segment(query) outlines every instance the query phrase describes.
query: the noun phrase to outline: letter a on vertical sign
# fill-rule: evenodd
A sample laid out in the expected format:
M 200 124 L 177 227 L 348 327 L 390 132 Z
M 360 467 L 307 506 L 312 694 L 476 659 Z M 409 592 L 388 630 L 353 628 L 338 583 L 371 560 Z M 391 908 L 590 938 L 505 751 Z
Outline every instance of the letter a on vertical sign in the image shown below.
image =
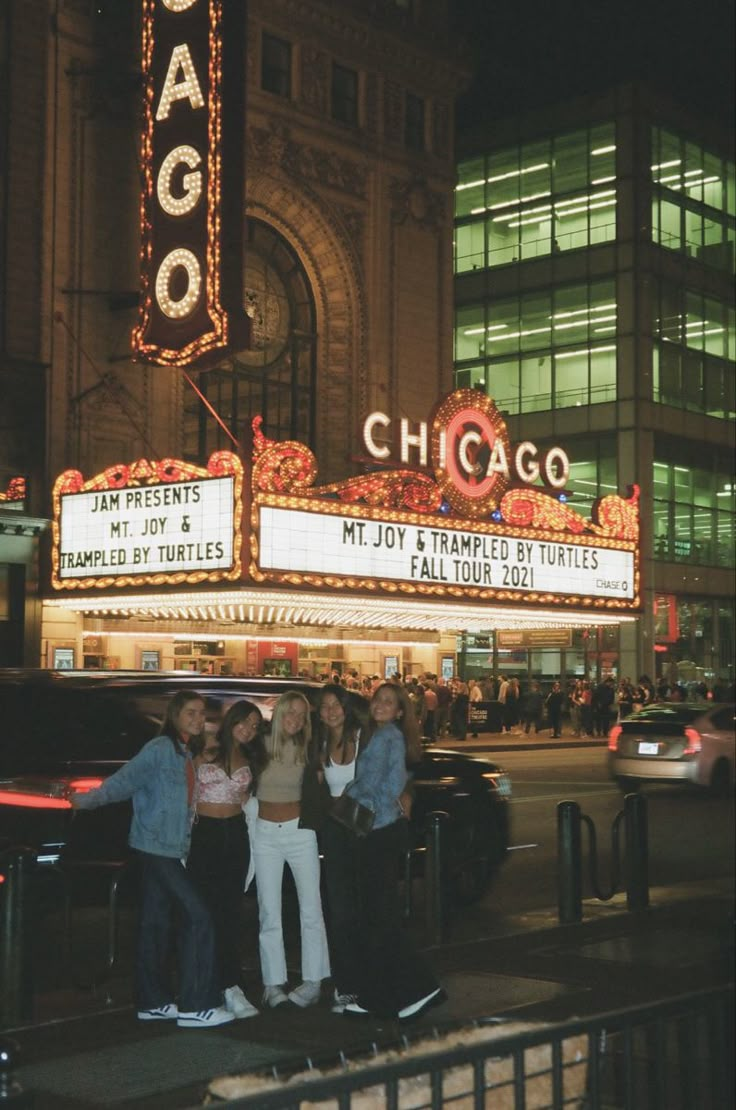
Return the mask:
M 223 0 L 143 0 L 143 32 L 142 53 L 145 95 L 143 128 L 141 139 L 143 178 L 141 213 L 141 304 L 138 324 L 132 335 L 134 353 L 143 361 L 164 365 L 190 365 L 227 348 L 229 323 L 221 292 L 222 188 L 222 104 Z

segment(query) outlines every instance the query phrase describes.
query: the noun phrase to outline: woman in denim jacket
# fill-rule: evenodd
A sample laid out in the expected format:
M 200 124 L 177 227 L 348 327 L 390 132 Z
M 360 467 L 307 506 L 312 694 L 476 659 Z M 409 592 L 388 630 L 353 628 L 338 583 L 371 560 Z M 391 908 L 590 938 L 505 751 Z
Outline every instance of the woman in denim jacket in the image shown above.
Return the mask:
M 400 855 L 407 850 L 407 824 L 399 800 L 407 781 L 407 764 L 418 761 L 421 751 L 416 715 L 404 688 L 387 682 L 377 688 L 370 702 L 370 720 L 361 748 L 354 780 L 345 789 L 345 793 L 371 809 L 375 815 L 373 827 L 365 838 L 355 840 L 359 933 L 353 946 L 355 963 L 354 978 L 358 986 L 357 1000 L 346 1005 L 343 1013 L 347 1016 L 397 1017 L 401 1020 L 413 1019 L 430 1007 L 444 1001 L 445 996 L 428 965 L 416 951 L 401 923 L 398 884 Z
M 195 1028 L 219 1025 L 233 1020 L 233 1014 L 221 1006 L 221 994 L 217 985 L 213 927 L 210 913 L 182 863 L 189 851 L 194 799 L 194 772 L 188 742 L 202 733 L 205 725 L 205 704 L 201 695 L 185 690 L 174 695 L 169 703 L 161 735 L 151 740 L 128 762 L 98 788 L 71 798 L 74 809 L 91 809 L 132 798 L 133 814 L 128 841 L 138 854 L 141 866 L 141 897 L 136 973 L 138 1016 L 141 1021 L 176 1020 L 180 1027 Z M 167 976 L 172 918 L 176 921 L 177 935 L 179 1002 L 178 1008 Z

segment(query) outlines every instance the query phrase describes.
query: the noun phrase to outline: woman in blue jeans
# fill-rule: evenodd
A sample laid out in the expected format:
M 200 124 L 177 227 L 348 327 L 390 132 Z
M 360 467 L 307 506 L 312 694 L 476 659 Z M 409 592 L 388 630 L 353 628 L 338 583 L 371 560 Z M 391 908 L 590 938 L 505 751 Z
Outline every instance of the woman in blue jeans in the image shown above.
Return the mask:
M 222 997 L 217 980 L 212 918 L 183 863 L 188 853 L 193 812 L 195 775 L 188 742 L 202 734 L 205 723 L 205 703 L 201 696 L 191 691 L 180 691 L 170 700 L 160 736 L 151 740 L 128 762 L 98 788 L 71 798 L 74 809 L 91 809 L 132 798 L 133 813 L 128 842 L 137 853 L 141 868 L 141 899 L 136 974 L 138 1017 L 141 1021 L 176 1020 L 180 1027 L 197 1028 L 217 1026 L 232 1021 L 235 1016 L 220 1004 Z M 177 1007 L 168 973 L 172 921 L 176 924 L 177 939 L 179 1003 Z
M 375 816 L 371 832 L 355 841 L 355 876 L 358 893 L 358 930 L 352 947 L 354 980 L 357 985 L 357 999 L 347 1004 L 343 1010 L 344 1016 L 412 1019 L 444 1000 L 445 995 L 423 957 L 417 952 L 401 922 L 398 882 L 400 857 L 407 845 L 407 823 L 399 801 L 407 782 L 407 765 L 417 761 L 421 754 L 418 725 L 412 705 L 402 687 L 388 682 L 378 687 L 370 702 L 370 721 L 361 742 L 355 777 L 344 792 L 372 810 Z

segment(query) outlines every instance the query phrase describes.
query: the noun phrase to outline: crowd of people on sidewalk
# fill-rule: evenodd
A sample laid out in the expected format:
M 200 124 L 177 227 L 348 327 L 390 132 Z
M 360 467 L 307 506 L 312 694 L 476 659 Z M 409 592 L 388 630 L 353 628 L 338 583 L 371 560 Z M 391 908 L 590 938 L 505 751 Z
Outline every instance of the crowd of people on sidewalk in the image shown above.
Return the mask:
M 598 681 L 579 678 L 542 682 L 534 679 L 522 682 L 517 676 L 504 674 L 464 680 L 457 677 L 446 679 L 425 671 L 417 676 L 394 674 L 389 681 L 405 688 L 414 707 L 422 734 L 429 742 L 449 736 L 460 741 L 476 734 L 473 727 L 473 708 L 478 702 L 494 703 L 497 732 L 518 735 L 548 731 L 552 737 L 560 736 L 563 722 L 569 722 L 573 736 L 605 738 L 612 723 L 653 702 L 702 701 L 728 701 L 734 699 L 734 685 L 719 680 L 709 687 L 703 680 L 686 684 L 661 678 L 655 682 L 643 674 L 635 681 L 628 677 L 617 680 L 609 674 Z M 331 681 L 369 696 L 380 680 L 378 676 L 362 677 L 354 670 L 344 675 L 333 674 Z

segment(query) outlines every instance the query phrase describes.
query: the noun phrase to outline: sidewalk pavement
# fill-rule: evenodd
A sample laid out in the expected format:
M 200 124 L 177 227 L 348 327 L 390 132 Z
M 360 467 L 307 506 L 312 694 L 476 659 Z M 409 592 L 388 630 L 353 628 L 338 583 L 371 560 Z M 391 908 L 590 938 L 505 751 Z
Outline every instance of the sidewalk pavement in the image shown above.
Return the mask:
M 135 1020 L 128 969 L 89 989 L 48 989 L 38 995 L 34 1023 L 4 1032 L 20 1046 L 14 1077 L 37 1110 L 109 1106 L 139 1110 L 181 1110 L 202 1105 L 208 1082 L 217 1075 L 277 1069 L 287 1073 L 309 1061 L 327 1064 L 397 1043 L 404 1034 L 412 1037 L 498 1015 L 526 1021 L 552 1022 L 595 1015 L 734 982 L 734 912 L 733 879 L 727 879 L 651 890 L 648 910 L 628 912 L 624 894 L 608 902 L 584 901 L 582 922 L 560 926 L 556 909 L 510 917 L 480 906 L 452 914 L 439 945 L 425 947 L 421 882 L 417 883 L 414 918 L 408 927 L 427 954 L 449 996 L 446 1003 L 424 1015 L 408 1029 L 392 1021 L 356 1023 L 330 1012 L 331 984 L 326 984 L 320 1004 L 305 1011 L 289 1006 L 209 1031 L 181 1030 L 167 1023 L 140 1024 Z M 258 1003 L 255 944 L 245 973 L 247 994 Z M 246 935 L 255 938 L 255 899 L 246 899 Z M 287 938 L 287 950 L 297 952 L 295 938 Z M 510 738 L 497 738 L 508 751 Z

